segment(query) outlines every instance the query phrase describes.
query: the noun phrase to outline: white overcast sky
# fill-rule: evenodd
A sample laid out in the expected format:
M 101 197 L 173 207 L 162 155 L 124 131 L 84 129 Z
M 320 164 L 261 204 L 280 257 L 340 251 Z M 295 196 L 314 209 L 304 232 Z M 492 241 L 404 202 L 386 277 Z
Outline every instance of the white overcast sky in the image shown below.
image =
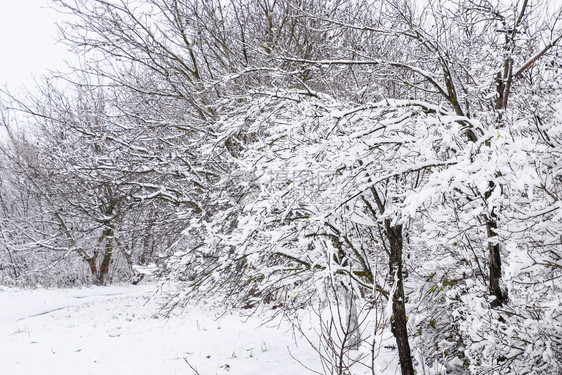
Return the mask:
M 57 28 L 55 22 L 62 19 L 61 15 L 52 9 L 48 8 L 48 0 L 0 0 L 0 87 L 7 87 L 11 90 L 20 89 L 23 84 L 29 88 L 34 84 L 33 77 L 39 78 L 50 69 L 62 69 L 66 68 L 65 59 L 67 59 L 66 46 L 56 42 L 57 34 Z

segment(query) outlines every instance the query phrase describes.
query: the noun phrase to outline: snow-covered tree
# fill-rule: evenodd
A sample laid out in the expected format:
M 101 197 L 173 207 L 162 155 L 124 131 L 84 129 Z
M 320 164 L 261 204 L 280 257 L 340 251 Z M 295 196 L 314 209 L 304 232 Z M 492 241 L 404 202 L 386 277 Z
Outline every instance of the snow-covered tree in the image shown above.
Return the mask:
M 190 297 L 218 293 L 248 307 L 267 303 L 288 315 L 301 308 L 347 300 L 348 326 L 339 330 L 354 334 L 330 348 L 365 350 L 365 337 L 358 338 L 361 311 L 389 308 L 387 317 L 396 340 L 401 372 L 470 373 L 558 373 L 560 368 L 562 318 L 560 314 L 561 181 L 561 68 L 558 56 L 562 40 L 561 11 L 552 2 L 510 1 L 383 1 L 257 0 L 207 1 L 191 0 L 109 1 L 55 0 L 60 7 L 76 16 L 62 36 L 86 58 L 70 96 L 49 88 L 44 98 L 22 107 L 34 117 L 46 139 L 38 143 L 33 181 L 40 181 L 62 235 L 72 249 L 82 249 L 67 222 L 97 238 L 106 255 L 116 245 L 131 259 L 150 255 L 159 234 L 173 247 L 163 274 L 176 285 L 169 302 L 171 308 L 187 303 Z M 340 363 L 333 371 L 341 373 L 345 366 Z
M 203 267 L 206 277 L 201 281 L 240 293 L 243 285 L 248 296 L 263 287 L 269 297 L 274 290 L 300 285 L 310 297 L 323 275 L 334 273 L 369 276 L 369 255 L 365 259 L 351 239 L 353 233 L 363 241 L 376 236 L 350 230 L 345 218 L 358 212 L 373 221 L 372 226 L 381 229 L 379 248 L 388 240 L 390 276 L 396 276 L 395 325 L 404 299 L 415 314 L 412 320 L 419 366 L 441 360 L 452 371 L 518 371 L 531 363 L 558 371 L 550 355 L 530 362 L 526 353 L 533 353 L 532 344 L 517 346 L 505 331 L 516 304 L 527 305 L 536 295 L 521 296 L 521 275 L 507 281 L 501 265 L 522 252 L 559 246 L 558 204 L 559 168 L 549 163 L 557 156 L 556 103 L 559 72 L 552 61 L 561 37 L 556 10 L 545 18 L 541 8 L 528 3 L 429 3 L 420 9 L 404 3 L 386 3 L 381 14 L 393 22 L 372 27 L 359 18 L 350 23 L 335 16 L 307 14 L 326 27 L 357 30 L 405 48 L 403 53 L 388 54 L 401 60 L 390 60 L 378 50 L 364 50 L 349 60 L 327 54 L 316 60 L 284 56 L 288 60 L 313 68 L 371 66 L 369 73 L 391 86 L 398 82 L 406 87 L 395 100 L 384 99 L 379 103 L 353 103 L 349 99 L 327 98 L 320 92 L 306 89 L 305 96 L 316 97 L 319 102 L 289 93 L 264 89 L 239 112 L 229 113 L 224 127 L 226 134 L 262 134 L 261 140 L 247 146 L 238 162 L 249 176 L 256 175 L 258 186 L 249 184 L 240 215 L 230 212 L 222 218 L 235 217 L 238 227 L 231 236 L 208 237 L 209 249 L 228 242 L 232 250 L 223 254 L 224 262 L 213 271 Z M 346 147 L 341 145 L 341 124 L 330 105 L 335 106 L 335 113 L 350 113 L 360 118 L 356 132 L 379 136 Z M 313 189 L 314 174 L 327 171 L 344 181 L 345 190 L 321 194 Z M 548 276 L 544 280 L 557 280 L 556 251 L 541 250 L 551 260 L 537 261 L 538 254 L 528 255 Z M 406 341 L 401 348 L 402 373 L 412 373 Z M 335 204 L 318 211 L 319 196 L 329 197 Z M 529 214 L 520 216 L 530 208 L 529 195 L 535 200 L 536 225 Z M 396 254 L 408 256 L 406 268 L 392 254 L 392 244 L 398 244 Z M 551 285 L 549 301 L 557 300 L 558 285 Z M 308 198 L 298 200 L 299 189 L 315 192 Z M 541 346 L 557 347 L 554 333 Z M 376 126 L 394 117 L 396 128 Z M 541 223 L 550 230 L 543 233 L 530 229 Z M 560 302 L 549 302 L 542 306 L 549 317 L 553 316 L 549 306 Z M 409 273 L 404 293 L 400 291 L 404 274 Z M 346 270 L 354 257 L 357 270 Z M 509 297 L 510 290 L 516 290 L 517 302 Z M 371 110 L 370 122 L 360 117 Z M 360 82 L 363 71 L 352 70 Z M 277 178 L 277 194 L 270 194 Z M 352 171 L 351 177 L 342 175 L 347 168 Z M 485 347 L 481 342 L 502 342 Z M 401 323 L 406 330 L 406 312 Z M 533 342 L 521 337 L 520 343 Z M 547 90 L 538 94 L 539 86 Z M 541 81 L 544 74 L 550 82 Z

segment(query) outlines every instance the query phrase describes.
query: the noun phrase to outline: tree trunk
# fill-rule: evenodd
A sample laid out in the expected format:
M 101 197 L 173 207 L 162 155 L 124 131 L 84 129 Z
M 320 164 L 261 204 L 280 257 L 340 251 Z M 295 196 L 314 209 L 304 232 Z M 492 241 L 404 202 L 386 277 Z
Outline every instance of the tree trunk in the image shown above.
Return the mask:
M 96 258 L 95 256 L 87 260 L 89 265 L 93 283 L 97 285 L 98 283 L 98 275 L 96 263 Z
M 490 295 L 495 297 L 491 304 L 492 307 L 499 307 L 505 302 L 506 298 L 500 287 L 501 273 L 501 261 L 500 246 L 497 242 L 496 234 L 497 225 L 496 216 L 492 210 L 489 217 L 486 218 L 486 224 L 487 236 L 489 240 L 488 245 L 489 267 L 489 282 L 488 286 Z M 497 74 L 496 81 L 496 88 L 497 96 L 495 106 L 496 110 L 506 110 L 511 87 L 513 63 L 512 58 L 507 58 L 504 63 L 504 71 Z M 493 182 L 489 182 L 490 190 L 485 194 L 487 200 L 490 196 L 495 185 Z M 498 128 L 502 128 L 503 124 L 501 123 L 502 113 L 498 113 Z M 491 241 L 492 237 L 496 240 Z
M 105 250 L 101 265 L 100 266 L 99 278 L 98 279 L 100 285 L 106 285 L 113 251 L 113 239 L 114 233 L 113 228 L 114 227 L 110 226 L 104 230 L 105 241 Z
M 505 300 L 505 296 L 500 288 L 501 270 L 501 261 L 500 246 L 498 243 L 488 242 L 489 262 L 489 291 L 491 296 L 496 296 L 495 300 L 491 304 L 492 307 L 498 307 L 504 304 Z M 486 226 L 488 239 L 496 236 L 495 230 L 497 227 L 496 221 L 491 218 L 487 220 Z
M 361 333 L 359 327 L 359 322 L 358 315 L 357 306 L 353 292 L 344 286 L 344 297 L 346 302 L 347 312 L 347 329 L 350 336 L 349 341 L 348 348 L 351 350 L 357 350 L 360 348 L 361 340 Z
M 113 244 L 114 230 L 112 225 L 106 225 L 106 228 L 98 239 L 96 252 L 94 256 L 87 259 L 90 269 L 93 283 L 97 285 L 106 285 L 108 277 L 113 250 Z M 101 245 L 105 242 L 104 247 L 104 255 L 101 263 L 99 269 L 97 267 L 97 258 L 101 250 Z
M 392 309 L 393 315 L 391 321 L 391 330 L 396 339 L 401 370 L 401 375 L 414 375 L 414 372 L 409 343 L 407 325 L 407 319 L 405 305 L 405 298 L 403 278 L 403 273 L 402 252 L 403 248 L 402 231 L 402 225 L 392 226 L 390 219 L 385 220 L 386 233 L 390 246 L 390 273 L 393 283 L 396 283 L 396 289 L 392 297 Z

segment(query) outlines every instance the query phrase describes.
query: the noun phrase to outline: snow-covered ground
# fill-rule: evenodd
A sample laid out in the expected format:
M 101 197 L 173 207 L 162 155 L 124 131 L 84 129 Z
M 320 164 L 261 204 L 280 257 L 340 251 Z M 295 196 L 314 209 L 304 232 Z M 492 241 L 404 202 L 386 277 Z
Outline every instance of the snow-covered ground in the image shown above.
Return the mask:
M 159 305 L 154 300 L 146 301 L 151 292 L 149 286 L 112 286 L 57 290 L 25 290 L 0 287 L 0 373 L 13 375 L 84 374 L 188 374 L 195 374 L 190 365 L 202 375 L 223 374 L 259 375 L 276 374 L 311 374 L 292 357 L 314 369 L 321 370 L 318 356 L 299 334 L 294 332 L 288 324 L 263 323 L 256 315 L 248 318 L 237 312 L 224 314 L 209 304 L 190 307 L 183 315 L 164 319 L 154 317 Z

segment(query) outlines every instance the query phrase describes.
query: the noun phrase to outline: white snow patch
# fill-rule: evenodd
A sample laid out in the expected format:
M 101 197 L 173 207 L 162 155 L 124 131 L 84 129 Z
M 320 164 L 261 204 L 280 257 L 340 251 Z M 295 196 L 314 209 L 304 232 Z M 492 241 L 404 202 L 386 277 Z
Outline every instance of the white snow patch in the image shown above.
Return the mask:
M 166 319 L 153 317 L 158 310 L 158 303 L 146 299 L 151 293 L 147 286 L 117 287 L 112 286 L 62 290 L 23 290 L 0 287 L 0 362 L 3 373 L 13 375 L 48 374 L 188 374 L 193 374 L 185 359 L 202 374 L 298 374 L 307 372 L 289 353 L 311 367 L 319 369 L 317 354 L 296 334 L 296 341 L 288 324 L 265 324 L 257 317 L 245 318 L 238 312 L 220 315 L 211 305 L 190 307 L 183 315 Z

